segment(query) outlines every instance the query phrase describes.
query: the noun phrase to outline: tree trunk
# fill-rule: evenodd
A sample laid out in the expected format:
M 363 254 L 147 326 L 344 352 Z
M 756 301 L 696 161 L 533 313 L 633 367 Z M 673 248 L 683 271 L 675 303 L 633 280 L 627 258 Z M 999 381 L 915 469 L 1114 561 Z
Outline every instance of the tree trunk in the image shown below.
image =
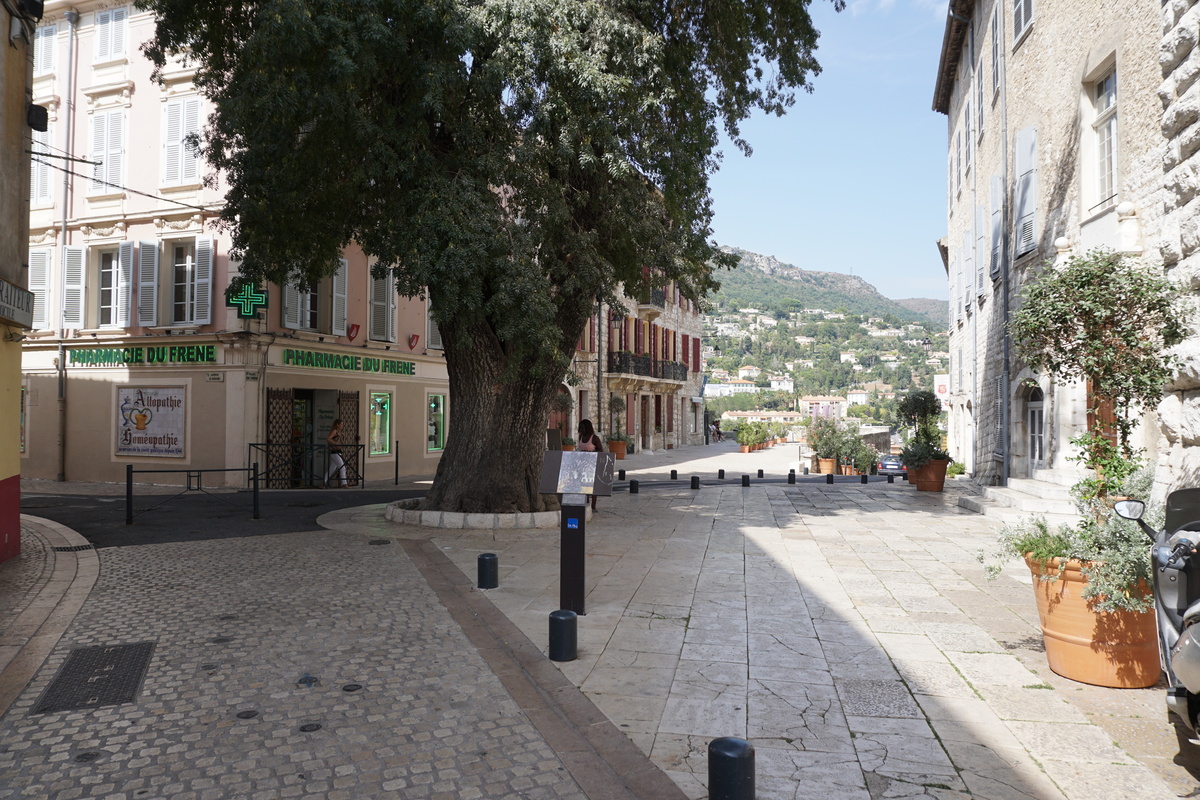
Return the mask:
M 472 513 L 504 513 L 552 510 L 559 508 L 557 496 L 538 493 L 538 479 L 546 448 L 546 426 L 551 398 L 558 390 L 565 372 L 542 365 L 522 364 L 506 380 L 502 379 L 508 362 L 504 347 L 485 324 L 472 326 L 464 336 L 455 336 L 453 330 L 443 329 L 450 395 L 448 435 L 432 488 L 420 508 Z

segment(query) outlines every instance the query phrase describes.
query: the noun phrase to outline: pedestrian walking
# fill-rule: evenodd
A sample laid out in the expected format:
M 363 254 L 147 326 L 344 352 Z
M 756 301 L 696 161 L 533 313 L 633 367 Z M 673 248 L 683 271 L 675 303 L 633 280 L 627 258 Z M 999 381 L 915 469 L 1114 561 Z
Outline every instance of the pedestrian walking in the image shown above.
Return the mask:
M 342 489 L 346 484 L 347 472 L 341 445 L 342 430 L 343 424 L 340 418 L 333 421 L 327 440 L 329 459 L 329 467 L 324 477 L 323 488 L 329 488 L 331 478 L 336 474 L 338 479 L 337 487 Z

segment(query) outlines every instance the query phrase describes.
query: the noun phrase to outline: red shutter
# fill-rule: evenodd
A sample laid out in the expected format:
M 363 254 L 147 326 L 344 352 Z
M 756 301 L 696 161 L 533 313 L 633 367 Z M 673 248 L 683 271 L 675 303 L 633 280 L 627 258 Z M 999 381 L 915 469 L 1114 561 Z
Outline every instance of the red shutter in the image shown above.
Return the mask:
M 667 402 L 667 432 L 673 432 L 674 428 L 674 403 L 669 401 Z
M 682 334 L 682 352 L 685 362 L 690 355 L 690 336 L 686 334 Z
M 692 343 L 693 347 L 693 358 L 694 364 L 693 369 L 697 372 L 701 371 L 701 358 L 700 347 L 701 341 L 699 338 L 695 338 Z
M 589 325 L 589 352 L 597 352 L 597 337 L 598 319 L 596 315 L 594 315 L 590 318 Z

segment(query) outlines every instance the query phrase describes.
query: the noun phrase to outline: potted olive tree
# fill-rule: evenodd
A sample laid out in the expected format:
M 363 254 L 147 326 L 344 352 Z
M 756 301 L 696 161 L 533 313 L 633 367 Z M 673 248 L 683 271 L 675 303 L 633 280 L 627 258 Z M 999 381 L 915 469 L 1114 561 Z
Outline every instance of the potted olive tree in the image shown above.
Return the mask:
M 952 459 L 939 443 L 941 438 L 938 422 L 941 412 L 941 402 L 933 392 L 928 390 L 913 390 L 898 402 L 896 413 L 902 423 L 912 428 L 912 434 L 902 452 L 902 458 L 912 482 L 916 483 L 918 490 L 939 492 L 943 490 L 946 470 Z
M 1035 578 L 1034 584 L 1049 665 L 1057 674 L 1086 683 L 1125 688 L 1152 686 L 1160 676 L 1150 593 L 1150 549 L 1139 527 L 1118 517 L 1111 511 L 1110 496 L 1121 494 L 1148 496 L 1153 477 L 1149 471 L 1137 472 L 1141 454 L 1130 442 L 1136 423 L 1135 410 L 1155 407 L 1176 363 L 1168 348 L 1182 340 L 1186 331 L 1178 286 L 1112 250 L 1092 250 L 1057 267 L 1047 264 L 1043 273 L 1025 286 L 1022 308 L 1014 315 L 1012 330 L 1017 349 L 1030 367 L 1061 381 L 1089 381 L 1089 397 L 1111 401 L 1111 411 L 1089 407 L 1089 429 L 1070 441 L 1080 449 L 1076 459 L 1093 472 L 1072 489 L 1081 516 L 1078 523 L 1053 529 L 1040 519 L 1002 530 L 995 559 L 1023 557 Z
M 609 408 L 614 418 L 615 430 L 606 435 L 607 446 L 617 460 L 623 460 L 626 455 L 628 439 L 622 432 L 622 415 L 626 409 L 626 403 L 623 397 L 616 395 L 611 395 L 609 401 Z
M 819 471 L 823 474 L 835 474 L 837 470 L 837 462 L 844 448 L 845 436 L 837 421 L 829 418 L 818 417 L 812 420 L 808 430 L 808 440 L 810 446 L 816 454 L 819 464 Z

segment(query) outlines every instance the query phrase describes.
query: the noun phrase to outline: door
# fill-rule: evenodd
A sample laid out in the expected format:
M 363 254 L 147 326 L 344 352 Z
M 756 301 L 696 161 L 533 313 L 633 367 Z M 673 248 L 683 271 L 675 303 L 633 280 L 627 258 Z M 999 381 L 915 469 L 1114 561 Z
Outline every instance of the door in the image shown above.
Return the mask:
M 292 464 L 291 478 L 292 486 L 313 486 L 313 476 L 319 467 L 314 458 L 313 441 L 314 420 L 312 391 L 300 389 L 295 391 L 292 402 L 291 424 Z
M 1031 470 L 1045 468 L 1045 431 L 1044 408 L 1044 395 L 1040 389 L 1035 388 L 1031 392 L 1027 401 L 1027 425 L 1029 440 L 1029 461 Z

